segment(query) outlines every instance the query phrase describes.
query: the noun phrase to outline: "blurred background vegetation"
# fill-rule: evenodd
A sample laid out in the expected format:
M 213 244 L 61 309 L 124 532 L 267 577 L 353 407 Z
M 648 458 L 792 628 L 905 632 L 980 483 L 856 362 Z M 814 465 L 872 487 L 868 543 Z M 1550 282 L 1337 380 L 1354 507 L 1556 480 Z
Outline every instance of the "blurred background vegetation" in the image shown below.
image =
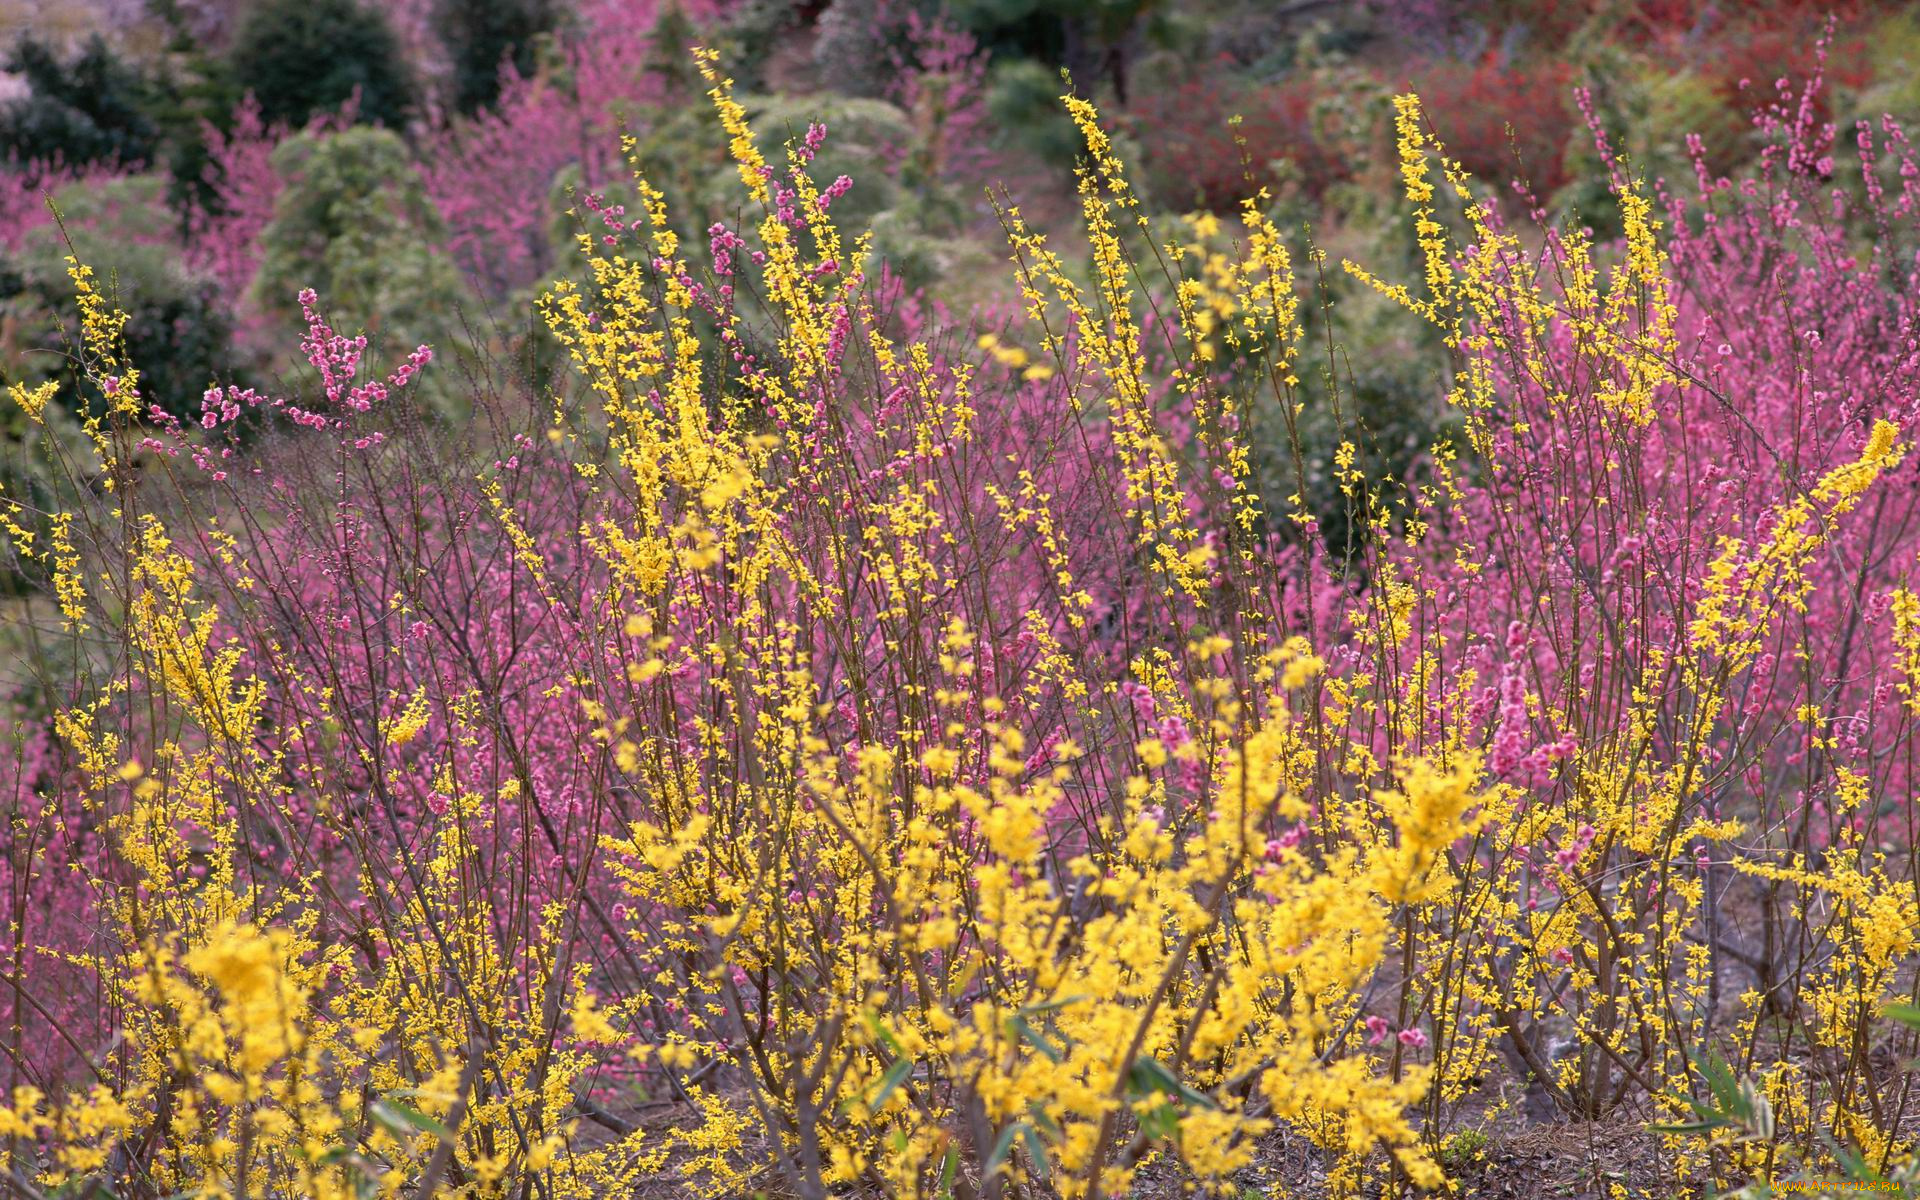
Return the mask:
M 1248 196 L 1308 248 L 1412 270 L 1390 149 L 1392 94 L 1418 89 L 1450 152 L 1504 203 L 1608 234 L 1616 221 L 1576 89 L 1639 174 L 1691 181 L 1690 135 L 1709 171 L 1732 172 L 1757 151 L 1751 113 L 1806 81 L 1827 38 L 1823 118 L 1840 123 L 1920 107 L 1920 11 L 1889 0 L 919 0 L 16 0 L 0 6 L 5 73 L 0 112 L 0 383 L 56 377 L 74 333 L 64 258 L 70 248 L 109 277 L 152 401 L 184 415 L 212 383 L 311 390 L 298 350 L 298 289 L 310 286 L 342 332 L 367 333 L 381 362 L 430 341 L 442 358 L 424 391 L 438 420 L 461 420 L 475 385 L 541 397 L 555 384 L 555 351 L 528 315 L 534 294 L 583 267 L 572 242 L 596 220 L 582 199 L 633 200 L 618 141 L 623 132 L 695 247 L 713 223 L 741 224 L 731 170 L 686 54 L 697 43 L 720 51 L 770 152 L 817 120 L 830 130 L 815 176 L 852 180 L 834 212 L 846 226 L 874 229 L 874 254 L 923 310 L 991 329 L 1007 315 L 1006 249 L 989 191 L 1002 188 L 1030 224 L 1070 248 L 1077 141 L 1058 100 L 1068 87 L 1102 106 L 1150 210 L 1166 218 L 1225 217 L 1163 226 L 1198 251 L 1222 249 Z M 1315 447 L 1352 439 L 1371 478 L 1395 480 L 1445 431 L 1445 348 L 1338 273 L 1306 280 L 1309 341 L 1338 325 L 1342 351 L 1303 373 L 1302 431 Z M 2 425 L 7 493 L 31 497 L 46 446 Z M 1303 481 L 1331 550 L 1349 550 L 1353 525 L 1328 477 Z M 1260 472 L 1283 495 L 1299 485 L 1276 430 L 1255 430 Z M 88 397 L 63 390 L 74 419 Z M 504 362 L 512 379 L 481 378 Z

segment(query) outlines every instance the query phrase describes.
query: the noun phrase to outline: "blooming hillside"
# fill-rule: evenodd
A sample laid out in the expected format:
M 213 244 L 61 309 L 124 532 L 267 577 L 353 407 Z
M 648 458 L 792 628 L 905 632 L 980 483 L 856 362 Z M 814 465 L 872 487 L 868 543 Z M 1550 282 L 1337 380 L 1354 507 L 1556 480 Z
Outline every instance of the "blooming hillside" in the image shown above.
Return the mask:
M 1384 160 L 1325 195 L 1372 195 L 1373 236 L 1301 227 L 1302 192 L 1243 163 L 1244 201 L 1170 212 L 1136 171 L 1138 129 L 1090 86 L 1055 89 L 1071 144 L 1068 186 L 1001 184 L 936 219 L 937 181 L 1007 170 L 946 134 L 991 126 L 973 40 L 914 14 L 892 100 L 749 94 L 724 38 L 636 68 L 638 42 L 570 43 L 553 73 L 502 69 L 496 107 L 440 131 L 430 155 L 347 112 L 277 132 L 253 108 L 209 142 L 227 167 L 181 237 L 221 252 L 122 271 L 90 254 L 124 214 L 163 203 L 114 166 L 76 192 L 84 219 L 18 234 L 58 269 L 32 316 L 65 357 L 10 376 L 0 528 L 11 554 L 5 761 L 4 1185 L 24 1196 L 1039 1197 L 1776 1194 L 1914 1186 L 1920 1022 L 1920 487 L 1920 166 L 1895 116 L 1837 127 L 1824 47 L 1753 118 L 1753 153 L 1726 167 L 1695 137 L 1682 176 L 1649 176 L 1583 87 L 1589 177 L 1560 185 L 1579 219 L 1471 173 L 1416 93 L 1386 102 Z M 703 108 L 639 120 L 594 72 L 700 96 Z M 216 381 L 183 399 L 173 356 L 223 313 Z M 145 328 L 142 302 L 185 280 L 214 281 L 207 305 Z M 514 176 L 494 156 L 562 126 L 593 148 L 539 140 Z M 744 38 L 739 13 L 679 18 Z

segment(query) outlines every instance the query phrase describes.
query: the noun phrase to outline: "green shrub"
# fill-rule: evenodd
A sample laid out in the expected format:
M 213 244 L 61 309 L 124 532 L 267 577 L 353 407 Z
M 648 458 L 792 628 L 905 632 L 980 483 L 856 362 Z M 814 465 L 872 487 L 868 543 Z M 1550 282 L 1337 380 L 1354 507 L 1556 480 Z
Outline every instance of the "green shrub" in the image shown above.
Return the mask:
M 277 147 L 272 162 L 284 185 L 271 220 L 261 234 L 262 264 L 253 284 L 254 297 L 263 309 L 292 323 L 298 320 L 297 292 L 313 287 L 338 326 L 407 341 L 423 340 L 448 326 L 463 295 L 455 266 L 434 248 L 444 237 L 441 219 L 398 137 L 390 131 L 360 128 L 327 135 L 301 134 Z
M 66 256 L 73 251 L 85 262 L 115 264 L 106 282 L 129 318 L 124 331 L 130 358 L 141 365 L 143 398 L 180 416 L 197 410 L 199 399 L 211 381 L 230 378 L 234 367 L 230 305 L 213 281 L 188 269 L 173 242 L 154 236 L 170 228 L 165 179 L 157 173 L 67 186 L 52 197 L 73 244 L 71 252 L 59 227 L 46 225 L 25 234 L 0 273 L 0 316 L 9 332 L 3 371 L 7 382 L 34 382 L 68 374 L 64 349 L 78 337 L 73 284 L 67 273 Z M 75 376 L 60 394 L 70 402 L 81 382 Z M 90 405 L 103 403 L 98 394 L 86 394 Z
M 300 327 L 299 292 L 312 287 L 334 327 L 344 334 L 367 333 L 375 354 L 403 354 L 424 342 L 443 352 L 463 349 L 461 307 L 469 298 L 455 263 L 440 250 L 445 234 L 441 218 L 398 136 L 389 130 L 357 128 L 328 135 L 306 133 L 291 138 L 275 150 L 272 163 L 284 183 L 272 219 L 261 233 L 261 265 L 250 288 L 253 301 L 287 333 Z M 450 361 L 422 381 L 425 393 L 441 404 L 455 404 L 463 380 Z

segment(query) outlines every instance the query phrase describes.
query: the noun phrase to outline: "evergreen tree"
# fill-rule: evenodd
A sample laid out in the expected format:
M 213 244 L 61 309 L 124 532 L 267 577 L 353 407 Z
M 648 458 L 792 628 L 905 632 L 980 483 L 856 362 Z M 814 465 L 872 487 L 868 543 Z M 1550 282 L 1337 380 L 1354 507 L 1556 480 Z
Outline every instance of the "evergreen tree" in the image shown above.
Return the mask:
M 300 127 L 316 113 L 337 109 L 358 92 L 358 119 L 397 128 L 403 125 L 414 101 L 414 85 L 397 36 L 381 12 L 351 0 L 264 0 L 247 14 L 227 57 L 237 85 L 255 96 L 266 121 Z
M 532 73 L 538 39 L 553 29 L 558 15 L 553 0 L 438 0 L 435 16 L 453 66 L 452 102 L 456 112 L 469 113 L 492 105 L 499 95 L 501 67 L 508 63 L 523 76 Z
M 108 159 L 132 166 L 146 165 L 155 154 L 160 132 L 147 111 L 153 100 L 153 86 L 113 52 L 97 33 L 71 62 L 64 62 L 50 45 L 31 36 L 23 37 L 6 57 L 6 69 L 24 79 L 27 93 L 0 108 L 0 155 L 19 162 L 60 162 L 74 166 Z

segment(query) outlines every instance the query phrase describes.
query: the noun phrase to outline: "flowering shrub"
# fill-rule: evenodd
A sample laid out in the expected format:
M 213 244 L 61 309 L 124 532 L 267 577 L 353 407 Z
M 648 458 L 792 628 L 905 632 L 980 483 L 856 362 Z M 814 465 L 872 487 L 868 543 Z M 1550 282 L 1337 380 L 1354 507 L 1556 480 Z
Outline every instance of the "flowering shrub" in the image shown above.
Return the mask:
M 930 329 L 829 213 L 843 186 L 809 171 L 829 132 L 798 129 L 770 163 L 711 53 L 699 56 L 748 214 L 688 246 L 644 176 L 630 205 L 591 205 L 581 273 L 539 301 L 574 378 L 455 430 L 423 425 L 413 400 L 431 349 L 380 370 L 302 294 L 315 399 L 217 388 L 190 421 L 152 405 L 112 304 L 78 261 L 79 365 L 109 403 L 84 421 L 86 498 L 55 514 L 0 508 L 13 547 L 48 579 L 48 637 L 68 648 L 44 734 L 24 738 L 8 781 L 12 1095 L 0 1118 L 16 1180 L 141 1195 L 615 1195 L 661 1186 L 701 1195 L 1126 1196 L 1155 1162 L 1221 1192 L 1255 1179 L 1260 1138 L 1283 1126 L 1316 1147 L 1340 1196 L 1442 1188 L 1441 1145 L 1497 1073 L 1567 1114 L 1688 1117 L 1738 1071 L 1765 1126 L 1669 1128 L 1657 1145 L 1678 1178 L 1716 1185 L 1831 1170 L 1884 1171 L 1913 1153 L 1894 1095 L 1916 1048 L 1880 1011 L 1915 988 L 1916 883 L 1908 861 L 1920 650 L 1910 436 L 1920 409 L 1912 260 L 1894 255 L 1920 196 L 1897 126 L 1861 131 L 1862 215 L 1888 232 L 1857 250 L 1810 183 L 1833 141 L 1804 104 L 1756 178 L 1660 202 L 1609 157 L 1623 241 L 1511 231 L 1434 144 L 1412 96 L 1395 100 L 1399 163 L 1421 278 L 1346 271 L 1437 332 L 1456 364 L 1448 400 L 1459 427 L 1397 491 L 1372 486 L 1346 440 L 1324 462 L 1366 536 L 1337 564 L 1318 548 L 1302 440 L 1287 436 L 1294 491 L 1254 488 L 1252 429 L 1293 426 L 1309 361 L 1292 252 L 1256 202 L 1244 205 L 1233 257 L 1192 256 L 1149 220 L 1092 106 L 1065 100 L 1087 151 L 1076 181 L 1089 268 L 1002 207 L 1020 309 L 989 330 Z M 38 421 L 55 389 L 20 386 L 9 402 Z M 283 428 L 277 441 L 235 436 L 248 409 Z

